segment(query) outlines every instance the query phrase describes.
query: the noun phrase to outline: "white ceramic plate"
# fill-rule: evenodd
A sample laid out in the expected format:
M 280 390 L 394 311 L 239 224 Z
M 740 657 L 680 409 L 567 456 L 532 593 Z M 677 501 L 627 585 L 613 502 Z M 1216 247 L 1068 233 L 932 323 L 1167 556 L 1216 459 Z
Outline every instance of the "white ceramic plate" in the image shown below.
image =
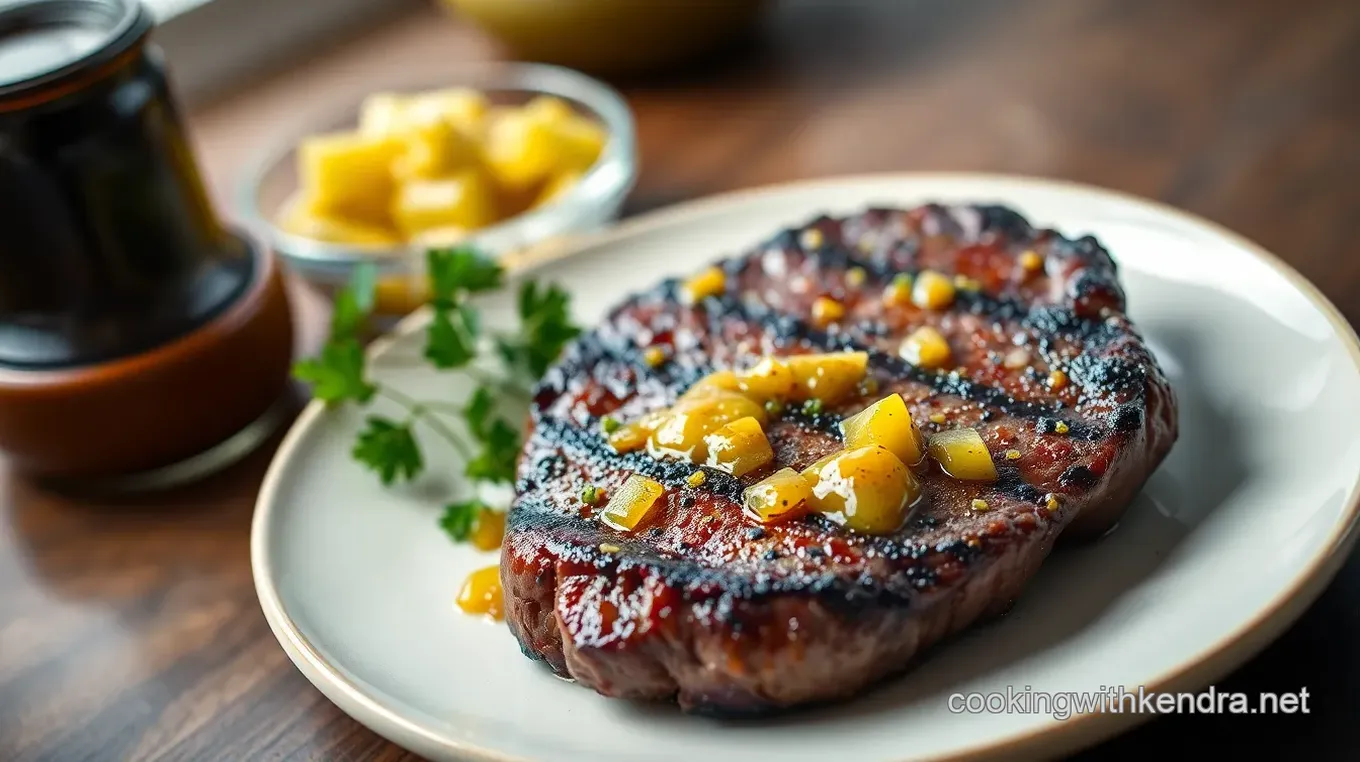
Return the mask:
M 1094 233 L 1121 265 L 1132 316 L 1153 347 L 1180 395 L 1181 439 L 1114 532 L 1092 546 L 1057 550 L 1008 616 L 939 647 L 911 673 L 857 701 L 789 719 L 724 723 L 606 698 L 562 680 L 523 656 L 505 627 L 464 615 L 452 603 L 464 574 L 496 558 L 449 542 L 435 525 L 439 505 L 460 469 L 453 454 L 427 439 L 433 475 L 406 489 L 384 489 L 348 456 L 360 414 L 309 407 L 283 443 L 260 494 L 253 530 L 252 563 L 262 608 L 282 645 L 303 673 L 339 707 L 387 738 L 428 757 L 485 760 L 778 762 L 1006 757 L 1055 754 L 1094 742 L 1150 716 L 1129 711 L 1058 718 L 1051 713 L 953 714 L 950 694 L 1005 692 L 1008 686 L 1049 692 L 1088 691 L 1107 685 L 1175 692 L 1203 688 L 1255 653 L 1297 617 L 1333 575 L 1354 540 L 1360 485 L 1360 351 L 1353 331 L 1316 290 L 1278 260 L 1225 230 L 1160 205 L 1090 188 L 1029 179 L 954 175 L 895 175 L 838 179 L 743 192 L 684 205 L 630 221 L 563 258 L 538 264 L 533 274 L 571 289 L 579 320 L 588 325 L 626 293 L 732 253 L 821 212 L 851 212 L 867 204 L 996 200 L 1071 236 Z M 419 353 L 417 315 L 378 348 L 382 379 L 418 396 L 462 398 L 459 380 L 399 359 Z M 507 315 L 503 299 L 487 308 Z

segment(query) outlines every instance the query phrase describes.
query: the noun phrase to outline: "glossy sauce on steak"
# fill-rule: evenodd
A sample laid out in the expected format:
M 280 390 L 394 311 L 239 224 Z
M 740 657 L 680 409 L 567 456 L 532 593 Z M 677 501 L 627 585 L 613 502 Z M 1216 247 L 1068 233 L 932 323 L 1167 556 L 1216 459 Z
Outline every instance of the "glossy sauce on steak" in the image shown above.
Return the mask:
M 683 297 L 684 279 L 671 280 L 629 298 L 570 348 L 538 386 L 502 552 L 501 575 L 508 624 L 526 654 L 606 696 L 674 700 L 685 710 L 727 714 L 752 713 L 847 697 L 907 667 L 925 648 L 977 620 L 1006 611 L 1062 533 L 1091 538 L 1110 528 L 1177 439 L 1176 403 L 1168 382 L 1128 317 L 1114 262 L 1094 238 L 1068 239 L 997 205 L 927 205 L 910 209 L 877 208 L 844 218 L 821 217 L 722 262 L 719 292 L 691 303 Z M 900 394 L 924 435 L 966 427 L 978 430 L 996 466 L 995 482 L 957 481 L 931 462 L 916 471 L 922 492 L 902 529 L 887 535 L 857 534 L 816 512 L 765 525 L 742 513 L 742 491 L 783 466 L 801 470 L 842 447 L 838 423 L 892 392 Z M 749 368 L 764 357 L 845 350 L 869 353 L 863 393 L 830 405 L 785 408 L 764 426 L 775 462 L 738 478 L 707 467 L 697 487 L 695 464 L 638 451 L 617 453 L 600 427 L 605 417 L 630 422 L 668 406 L 708 373 Z M 645 475 L 665 488 L 643 524 L 625 532 L 608 526 L 581 496 L 588 486 L 612 495 L 631 474 Z M 929 271 L 948 275 L 958 284 L 948 304 L 928 309 L 892 295 L 903 279 Z M 924 325 L 946 338 L 952 357 L 948 370 L 924 368 L 901 357 L 902 339 Z

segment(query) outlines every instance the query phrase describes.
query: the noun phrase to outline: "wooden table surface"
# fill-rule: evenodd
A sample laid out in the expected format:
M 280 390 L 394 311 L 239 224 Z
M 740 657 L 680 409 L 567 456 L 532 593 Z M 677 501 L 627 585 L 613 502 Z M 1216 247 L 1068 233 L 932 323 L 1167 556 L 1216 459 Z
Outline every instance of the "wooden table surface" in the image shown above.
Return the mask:
M 1234 229 L 1279 254 L 1317 284 L 1355 325 L 1360 317 L 1360 6 L 1352 0 L 1154 0 L 1001 0 L 848 2 L 803 0 L 784 4 L 767 25 L 764 44 L 707 71 L 624 87 L 639 120 L 642 172 L 630 211 L 724 190 L 796 178 L 885 170 L 974 170 L 1045 175 L 1097 184 L 1170 202 Z M 172 493 L 113 502 L 60 497 L 4 473 L 0 494 L 0 759 L 390 760 L 411 758 L 333 708 L 290 664 L 259 614 L 248 563 L 248 527 L 255 494 L 271 453 L 268 446 L 230 470 Z M 1360 707 L 1360 561 L 1353 557 L 1320 601 L 1278 642 L 1218 686 L 1220 690 L 1293 691 L 1306 686 L 1313 697 L 1308 715 L 1163 717 L 1096 748 L 1091 755 L 1156 754 L 1188 733 L 1226 757 L 1250 748 L 1277 757 L 1356 758 L 1351 724 Z M 502 55 L 495 46 L 470 29 L 427 9 L 320 52 L 193 115 L 198 150 L 225 211 L 235 171 L 308 99 L 346 82 L 381 86 L 384 76 Z M 314 345 L 325 309 L 315 299 L 301 298 L 297 309 L 305 351 Z

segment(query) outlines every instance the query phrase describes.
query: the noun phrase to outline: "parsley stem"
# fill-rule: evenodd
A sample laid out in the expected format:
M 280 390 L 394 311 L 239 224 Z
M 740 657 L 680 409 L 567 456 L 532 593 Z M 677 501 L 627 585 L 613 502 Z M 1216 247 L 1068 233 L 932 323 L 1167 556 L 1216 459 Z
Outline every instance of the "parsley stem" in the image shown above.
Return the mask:
M 468 367 L 462 369 L 473 379 L 481 383 L 512 395 L 527 402 L 531 397 L 531 391 L 527 389 L 512 379 L 487 373 L 476 368 Z
M 465 443 L 439 418 L 423 407 L 418 407 L 413 413 L 451 444 L 461 457 L 466 461 L 472 460 L 474 456 Z
M 471 460 L 473 456 L 466 443 L 464 442 L 423 404 L 404 393 L 386 386 L 379 386 L 378 393 L 399 404 L 406 408 L 411 419 L 422 421 L 426 424 L 450 444 L 464 460 Z
M 471 367 L 463 367 L 455 369 L 463 372 L 471 379 L 485 385 L 493 387 L 509 395 L 526 402 L 532 398 L 531 390 L 511 378 Z M 369 363 L 373 365 L 406 368 L 425 367 L 428 361 L 422 356 L 398 354 L 386 354 Z
M 416 410 L 420 407 L 420 403 L 408 395 L 385 385 L 378 386 L 378 393 L 403 406 L 415 416 Z
M 465 411 L 462 406 L 451 403 L 439 401 L 428 400 L 420 403 L 423 408 L 433 412 L 440 412 L 461 417 L 465 415 Z

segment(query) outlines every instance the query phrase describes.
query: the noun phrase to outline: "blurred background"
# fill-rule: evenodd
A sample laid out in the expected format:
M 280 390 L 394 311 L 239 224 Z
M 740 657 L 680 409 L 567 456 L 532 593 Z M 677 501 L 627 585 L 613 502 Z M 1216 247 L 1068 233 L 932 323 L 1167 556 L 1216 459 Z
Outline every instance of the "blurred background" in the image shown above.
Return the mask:
M 634 212 L 726 189 L 832 174 L 901 170 L 980 171 L 1034 174 L 1087 182 L 1164 200 L 1228 225 L 1274 250 L 1300 252 L 1293 264 L 1314 280 L 1324 273 L 1318 264 L 1345 255 L 1346 243 L 1317 222 L 1360 209 L 1360 189 L 1344 180 L 1360 167 L 1354 135 L 1359 13 L 1347 0 L 1213 2 L 1086 0 L 766 0 L 655 0 L 646 4 L 620 0 L 446 0 L 426 3 L 382 0 L 287 4 L 287 14 L 312 33 L 294 34 L 259 56 L 241 44 L 236 62 L 226 49 L 256 38 L 255 27 L 276 25 L 275 12 L 258 12 L 264 0 L 204 0 L 166 43 L 194 108 L 194 134 L 213 186 L 224 194 L 234 176 L 308 102 L 336 90 L 388 89 L 467 62 L 502 60 L 544 61 L 578 68 L 622 90 L 637 122 L 639 177 L 624 210 Z M 1360 279 L 1321 285 L 1350 319 L 1360 318 Z M 197 14 L 216 14 L 242 25 L 239 34 L 195 36 Z M 210 36 L 223 53 L 195 53 Z M 260 68 L 238 76 L 234 66 L 248 60 Z

